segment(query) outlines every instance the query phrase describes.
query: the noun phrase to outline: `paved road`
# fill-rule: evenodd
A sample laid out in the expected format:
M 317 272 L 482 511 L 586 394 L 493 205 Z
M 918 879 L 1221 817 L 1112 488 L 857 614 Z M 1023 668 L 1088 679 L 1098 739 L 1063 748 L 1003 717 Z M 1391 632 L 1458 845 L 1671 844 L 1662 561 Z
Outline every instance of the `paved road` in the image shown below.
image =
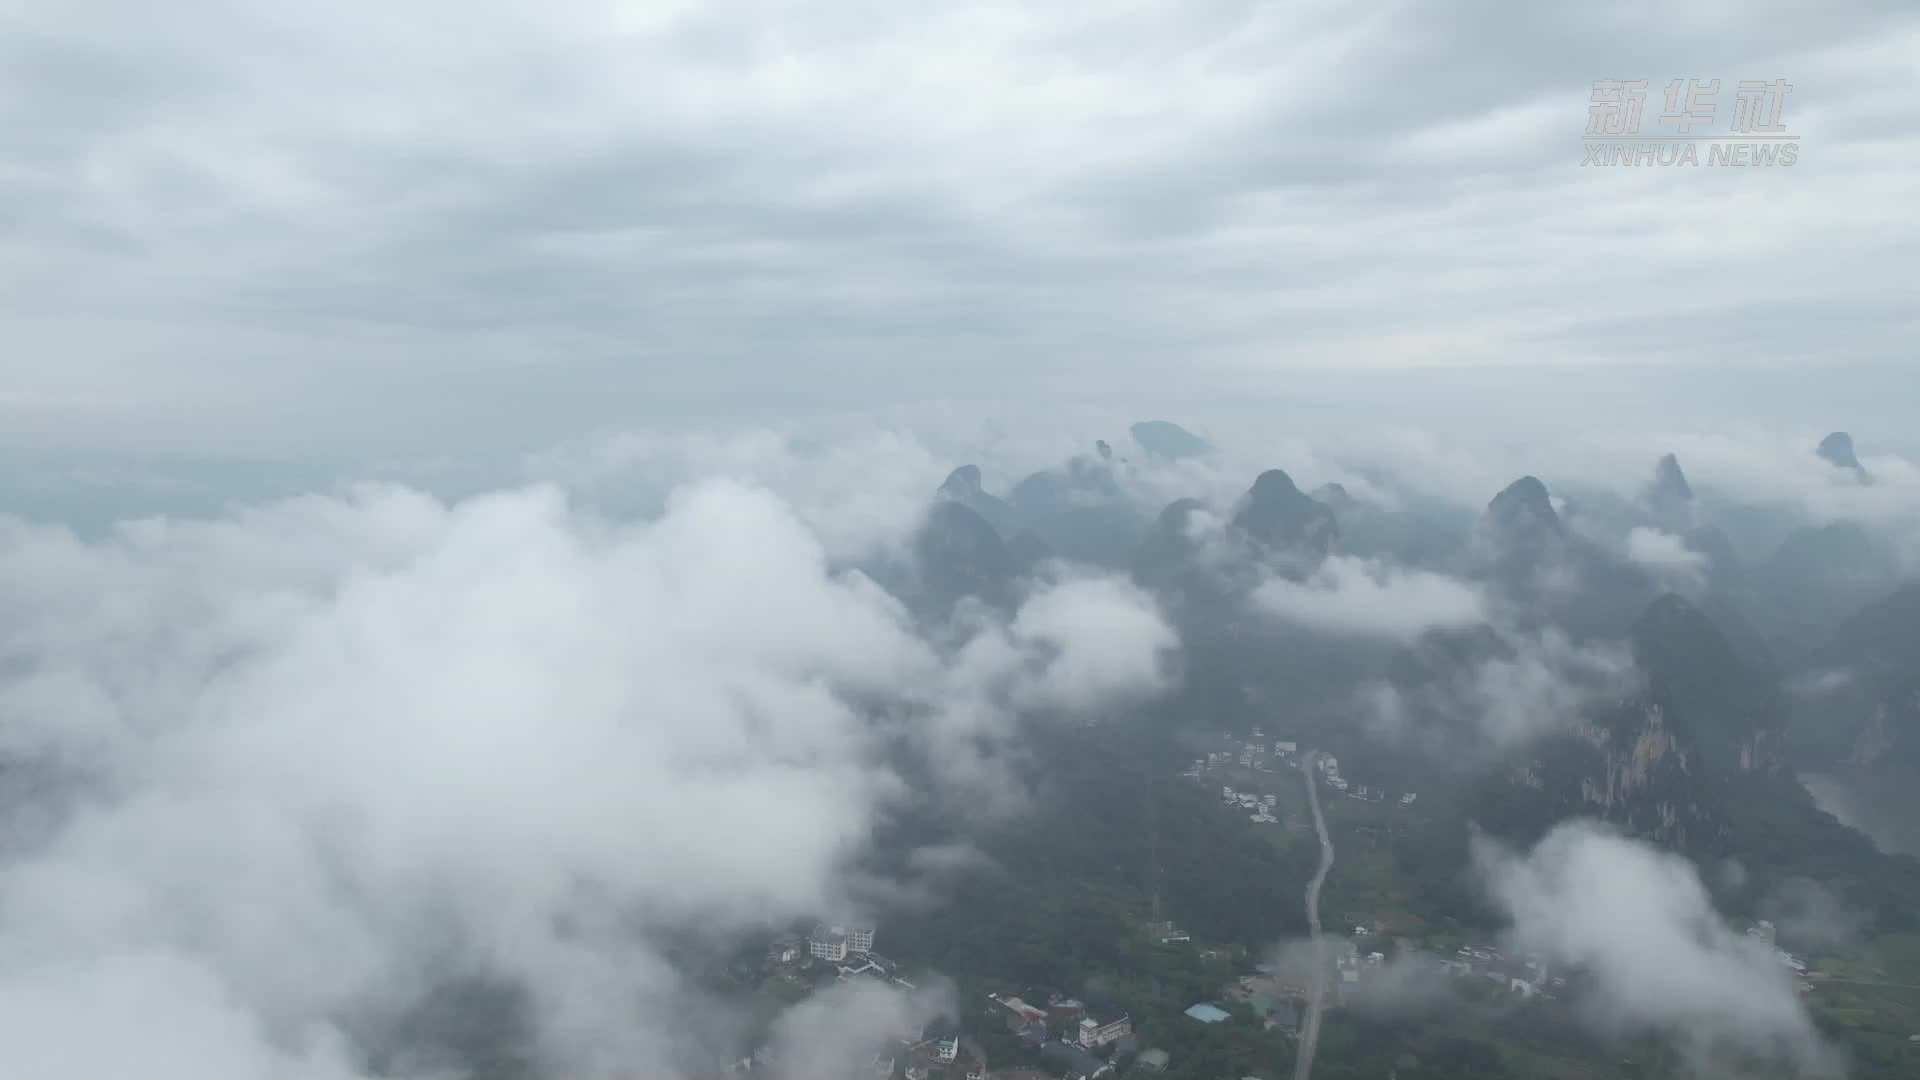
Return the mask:
M 1314 966 L 1309 985 L 1308 1009 L 1301 1029 L 1296 1060 L 1295 1080 L 1310 1080 L 1322 1020 L 1328 960 L 1320 919 L 1319 902 L 1322 886 L 1334 862 L 1334 847 L 1329 838 L 1317 793 L 1317 751 L 1309 751 L 1302 756 L 1300 768 L 1306 785 L 1321 852 L 1319 866 L 1306 891 L 1306 904 L 1313 944 Z

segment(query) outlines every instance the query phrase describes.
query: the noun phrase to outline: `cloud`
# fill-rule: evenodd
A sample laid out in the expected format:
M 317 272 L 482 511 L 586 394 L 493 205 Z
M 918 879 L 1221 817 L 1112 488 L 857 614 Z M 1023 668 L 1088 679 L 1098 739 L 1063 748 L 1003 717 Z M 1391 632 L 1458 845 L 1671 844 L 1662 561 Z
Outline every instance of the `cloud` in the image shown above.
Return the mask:
M 1775 924 L 1783 945 L 1797 949 L 1811 948 L 1837 951 L 1857 945 L 1871 920 L 1865 912 L 1851 907 L 1818 882 L 1805 877 L 1792 877 L 1780 883 L 1759 904 L 1759 914 Z
M 1170 655 L 1178 646 L 1177 636 L 1162 618 L 1153 600 L 1131 584 L 1108 578 L 1078 578 L 1047 589 L 1028 599 L 1008 627 L 1011 639 L 1025 652 L 1046 657 L 1037 679 L 1016 689 L 1016 698 L 1029 705 L 1069 710 L 1091 710 L 1118 699 L 1147 696 L 1165 689 L 1170 681 Z
M 762 489 L 723 478 L 679 487 L 654 519 L 627 523 L 593 513 L 547 485 L 500 491 L 452 504 L 390 485 L 247 507 L 219 519 L 135 521 L 94 542 L 57 529 L 0 518 L 0 751 L 7 802 L 33 795 L 0 857 L 0 1072 L 58 1079 L 136 1074 L 162 1080 L 220 1074 L 344 1080 L 369 1073 L 367 1025 L 407 1015 L 449 979 L 505 984 L 523 995 L 536 1056 L 553 1069 L 604 1075 L 675 1077 L 732 1050 L 744 1019 L 697 995 L 666 959 L 664 944 L 721 946 L 765 927 L 847 911 L 866 840 L 905 791 L 902 768 L 972 746 L 973 769 L 938 770 L 949 789 L 996 782 L 992 744 L 1017 740 L 1013 707 L 1102 708 L 1156 688 L 1171 634 L 1131 588 L 1084 579 L 1044 588 L 1009 622 L 952 645 L 920 639 L 899 605 L 861 575 L 835 569 L 825 540 L 794 506 Z M 815 1023 L 878 1031 L 920 1006 L 859 995 L 821 999 Z
M 1480 654 L 1456 659 L 1439 643 L 1432 644 L 1433 676 L 1399 685 L 1382 681 L 1363 687 L 1359 694 L 1364 726 L 1378 739 L 1422 744 L 1454 761 L 1475 752 L 1497 753 L 1549 735 L 1574 730 L 1592 706 L 1619 699 L 1638 686 L 1641 675 L 1624 643 L 1604 641 L 1575 643 L 1555 628 L 1540 631 L 1490 630 L 1487 636 L 1465 646 Z
M 614 512 L 657 514 L 669 493 L 691 477 L 725 479 L 778 492 L 833 557 L 852 559 L 896 549 L 924 517 L 930 496 L 951 469 L 914 435 L 899 429 L 869 426 L 859 430 L 833 433 L 754 427 L 726 430 L 646 430 L 572 443 L 534 455 L 523 466 L 530 479 L 560 484 L 593 504 Z
M 1787 680 L 1785 685 L 1790 692 L 1798 696 L 1818 698 L 1855 685 L 1859 680 L 1858 672 L 1851 668 L 1821 668 L 1800 673 Z
M 1698 589 L 1705 583 L 1708 561 L 1705 555 L 1689 548 L 1683 538 L 1655 528 L 1636 526 L 1628 534 L 1626 544 L 1627 558 L 1632 564 L 1650 572 L 1669 586 Z
M 1304 583 L 1272 578 L 1255 589 L 1250 599 L 1256 609 L 1275 618 L 1335 634 L 1411 642 L 1433 629 L 1455 629 L 1478 625 L 1486 620 L 1486 601 L 1473 585 L 1444 575 L 1351 556 L 1331 556 Z
M 0 156 L 0 204 L 10 208 L 0 288 L 0 428 L 22 442 L 261 451 L 529 446 L 612 425 L 940 397 L 991 384 L 1008 396 L 1160 400 L 1196 391 L 1276 399 L 1276 369 L 1399 369 L 1346 383 L 1346 401 L 1392 396 L 1406 412 L 1453 410 L 1407 371 L 1485 365 L 1493 391 L 1462 416 L 1579 418 L 1597 407 L 1567 382 L 1607 366 L 1620 393 L 1599 408 L 1718 407 L 1712 396 L 1645 393 L 1675 368 L 1789 369 L 1769 400 L 1802 403 L 1817 389 L 1898 418 L 1873 378 L 1904 380 L 1910 312 L 1897 269 L 1914 236 L 1904 204 L 1918 149 L 1896 104 L 1914 96 L 1910 5 L 1850 2 L 1847 18 L 1672 19 L 1647 2 L 1573 11 L 1482 0 L 1466 11 L 1318 1 L 1286 8 L 1142 0 L 1093 12 L 1000 2 L 881 17 L 847 0 L 807 5 L 610 3 L 561 8 L 525 0 L 313 5 L 276 17 L 231 0 L 164 17 L 132 0 L 86 5 L 26 0 L 22 34 L 0 52 L 11 137 Z M 1808 137 L 1792 170 L 1580 168 L 1592 80 L 1627 73 L 1659 84 L 1685 70 L 1705 78 L 1790 78 L 1785 122 Z M 1631 229 L 1636 258 L 1600 268 L 1577 256 Z M 1790 263 L 1806 272 L 1789 298 L 1769 268 Z M 1397 75 L 1356 85 L 1347 73 L 1370 64 Z M 1734 403 L 1767 392 L 1743 378 Z
M 1786 1062 L 1807 1075 L 1838 1075 L 1838 1065 L 1800 1002 L 1790 971 L 1773 957 L 1771 948 L 1725 925 L 1691 863 L 1586 820 L 1557 825 L 1529 853 L 1516 853 L 1476 835 L 1473 863 L 1489 894 L 1511 920 L 1512 945 L 1585 974 L 1583 1001 L 1604 1024 L 1627 1029 L 1659 1031 L 1679 1041 L 1700 1063 L 1715 1062 L 1714 1075 L 1740 1074 L 1728 1063 L 1757 1058 Z
M 775 1076 L 782 1080 L 837 1080 L 861 1074 L 884 1049 L 903 1040 L 915 1040 L 929 1021 L 956 1016 L 951 990 L 943 985 L 904 993 L 883 984 L 858 982 L 831 987 L 808 998 L 779 1017 L 769 1048 Z

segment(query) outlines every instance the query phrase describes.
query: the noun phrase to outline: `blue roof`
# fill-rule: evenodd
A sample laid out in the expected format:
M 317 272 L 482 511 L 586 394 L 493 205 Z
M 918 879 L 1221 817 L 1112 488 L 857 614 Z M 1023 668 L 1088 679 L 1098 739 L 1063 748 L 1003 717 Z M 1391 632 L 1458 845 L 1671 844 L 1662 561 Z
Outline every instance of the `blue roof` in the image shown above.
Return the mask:
M 1216 1023 L 1224 1021 L 1230 1018 L 1230 1014 L 1211 1004 L 1201 1003 L 1193 1006 L 1185 1011 L 1185 1015 L 1205 1023 Z

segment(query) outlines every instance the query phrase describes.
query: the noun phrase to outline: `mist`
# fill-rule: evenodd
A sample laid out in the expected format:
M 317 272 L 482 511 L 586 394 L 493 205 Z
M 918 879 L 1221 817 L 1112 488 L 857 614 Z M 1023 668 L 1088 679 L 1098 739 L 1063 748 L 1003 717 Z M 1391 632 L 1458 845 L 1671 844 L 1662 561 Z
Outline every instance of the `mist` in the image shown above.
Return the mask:
M 654 521 L 614 522 L 579 509 L 554 488 L 513 489 L 452 505 L 397 487 L 262 505 L 219 520 L 133 522 L 105 542 L 14 521 L 0 535 L 0 589 L 8 613 L 0 717 L 8 781 L 38 792 L 24 815 L 13 818 L 0 879 L 0 988 L 9 1068 L 41 1077 L 284 1075 L 330 1080 L 373 1075 L 361 1037 L 368 1018 L 405 1011 L 450 977 L 497 981 L 524 993 L 540 1062 L 589 1075 L 668 1077 L 727 1053 L 730 1034 L 686 1022 L 699 1001 L 661 950 L 668 941 L 726 943 L 793 920 L 850 912 L 849 871 L 892 806 L 909 797 L 974 800 L 1005 782 L 980 747 L 1015 735 L 1013 709 L 1096 710 L 1156 693 L 1175 640 L 1142 593 L 1089 577 L 1038 589 L 1009 623 L 982 622 L 952 647 L 922 638 L 901 607 L 858 572 L 831 569 L 825 544 L 779 496 L 723 479 L 680 487 Z M 843 1014 L 851 1031 L 907 1005 L 821 998 L 788 1037 L 835 1043 Z M 967 766 L 942 770 L 945 793 L 907 792 L 898 773 L 902 745 L 910 756 L 974 754 Z

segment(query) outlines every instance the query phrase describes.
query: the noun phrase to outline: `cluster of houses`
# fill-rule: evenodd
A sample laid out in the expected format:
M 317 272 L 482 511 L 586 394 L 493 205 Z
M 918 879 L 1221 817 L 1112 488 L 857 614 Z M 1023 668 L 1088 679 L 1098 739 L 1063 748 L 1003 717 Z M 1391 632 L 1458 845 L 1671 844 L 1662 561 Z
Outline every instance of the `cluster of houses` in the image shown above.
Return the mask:
M 769 964 L 791 976 L 808 975 L 816 980 L 837 981 L 874 979 L 912 990 L 915 984 L 899 976 L 893 963 L 873 951 L 877 932 L 872 925 L 817 925 L 803 937 L 774 942 L 767 955 Z M 981 1048 L 950 1021 L 937 1020 L 927 1025 L 916 1039 L 899 1040 L 876 1055 L 860 1075 L 863 1080 L 987 1080 L 987 1060 Z M 731 1067 L 728 1073 L 782 1072 L 777 1048 L 771 1042 Z
M 1512 958 L 1498 948 L 1490 945 L 1466 945 L 1459 948 L 1452 959 L 1441 961 L 1441 969 L 1447 974 L 1463 977 L 1479 977 L 1495 982 L 1512 992 L 1530 997 L 1565 986 L 1564 979 L 1551 975 L 1544 959 L 1532 954 Z
M 1184 774 L 1197 779 L 1209 771 L 1238 765 L 1255 771 L 1271 771 L 1275 764 L 1293 765 L 1297 759 L 1298 749 L 1296 742 L 1289 740 L 1278 740 L 1269 744 L 1262 732 L 1256 729 L 1238 748 L 1216 751 L 1195 759 Z
M 1222 791 L 1223 802 L 1227 805 L 1237 805 L 1243 809 L 1250 811 L 1251 820 L 1262 823 L 1274 823 L 1279 820 L 1274 811 L 1276 804 L 1276 796 L 1272 794 L 1260 795 L 1244 792 L 1238 792 L 1230 786 L 1223 786 Z
M 839 981 L 869 978 L 912 990 L 914 984 L 899 975 L 895 964 L 874 951 L 875 929 L 869 925 L 821 925 L 812 929 L 804 938 L 776 941 L 767 953 L 768 965 L 797 980 L 804 974 L 819 978 L 830 977 Z
M 1380 951 L 1363 951 L 1361 943 L 1371 934 L 1363 927 L 1355 927 L 1356 939 L 1342 942 L 1335 955 L 1335 963 L 1340 992 L 1344 994 L 1384 969 L 1386 956 Z
M 1116 1073 L 1120 1062 L 1134 1056 L 1138 1050 L 1130 1017 L 1126 1012 L 1055 993 L 1047 993 L 1044 1006 L 1017 996 L 989 995 L 989 999 L 1010 1031 L 1039 1050 L 1043 1059 L 1074 1080 L 1096 1080 Z
M 1373 802 L 1383 802 L 1389 797 L 1385 789 L 1362 784 L 1351 784 L 1340 772 L 1338 760 L 1334 755 L 1326 754 L 1316 758 L 1316 765 L 1328 787 L 1346 794 L 1351 798 Z M 1399 796 L 1398 803 L 1403 806 L 1410 806 L 1417 800 L 1417 793 L 1407 792 Z
M 1296 1035 L 1303 1016 L 1301 1003 L 1307 995 L 1307 987 L 1270 964 L 1261 964 L 1257 974 L 1239 976 L 1233 985 L 1225 989 L 1223 999 L 1245 1005 L 1261 1021 L 1266 1029 Z M 1205 1001 L 1186 1010 L 1187 1017 L 1206 1024 L 1225 1022 L 1231 1015 L 1217 1004 Z
M 1029 991 L 1026 997 L 989 995 L 992 1007 L 1010 1031 L 1034 1047 L 1054 1075 L 1076 1080 L 1099 1080 L 1116 1075 L 1124 1064 L 1166 1060 L 1158 1051 L 1140 1054 L 1129 1013 L 1052 991 Z M 914 985 L 896 975 L 893 963 L 873 952 L 876 933 L 871 925 L 820 925 L 803 936 L 774 942 L 767 955 L 768 965 L 794 978 L 833 981 L 873 978 L 910 988 Z M 939 1020 L 927 1025 L 918 1038 L 897 1041 L 878 1053 L 858 1075 L 863 1080 L 986 1080 L 989 1074 L 985 1050 L 951 1021 Z M 782 1071 L 778 1048 L 771 1042 L 726 1069 L 733 1075 Z M 1187 941 L 1189 936 L 1169 922 L 1153 925 L 1154 935 L 1164 941 Z
M 1195 779 L 1203 779 L 1208 773 L 1236 765 L 1257 772 L 1271 771 L 1276 764 L 1298 768 L 1298 744 L 1291 740 L 1279 740 L 1268 743 L 1263 733 L 1257 729 L 1238 748 L 1211 752 L 1194 760 L 1182 775 Z M 1384 802 L 1388 797 L 1387 791 L 1381 788 L 1352 783 L 1341 774 L 1337 756 L 1322 753 L 1314 761 L 1324 783 L 1331 789 L 1363 801 Z M 1249 810 L 1256 821 L 1276 821 L 1271 813 L 1272 797 L 1266 797 L 1264 810 L 1252 800 L 1256 797 L 1223 786 L 1223 800 L 1229 804 L 1236 803 Z M 1404 806 L 1410 806 L 1417 800 L 1417 793 L 1400 794 L 1397 801 Z
M 904 1041 L 877 1054 L 870 1066 L 871 1080 L 893 1080 L 898 1077 L 908 1080 L 986 1080 L 987 1062 L 984 1054 L 976 1043 L 966 1037 L 949 1021 L 935 1021 L 927 1026 L 918 1041 Z
M 1331 754 L 1322 754 L 1315 761 L 1315 766 L 1321 774 L 1323 782 L 1329 787 L 1337 791 L 1346 792 L 1349 788 L 1349 782 L 1341 776 L 1337 757 Z

